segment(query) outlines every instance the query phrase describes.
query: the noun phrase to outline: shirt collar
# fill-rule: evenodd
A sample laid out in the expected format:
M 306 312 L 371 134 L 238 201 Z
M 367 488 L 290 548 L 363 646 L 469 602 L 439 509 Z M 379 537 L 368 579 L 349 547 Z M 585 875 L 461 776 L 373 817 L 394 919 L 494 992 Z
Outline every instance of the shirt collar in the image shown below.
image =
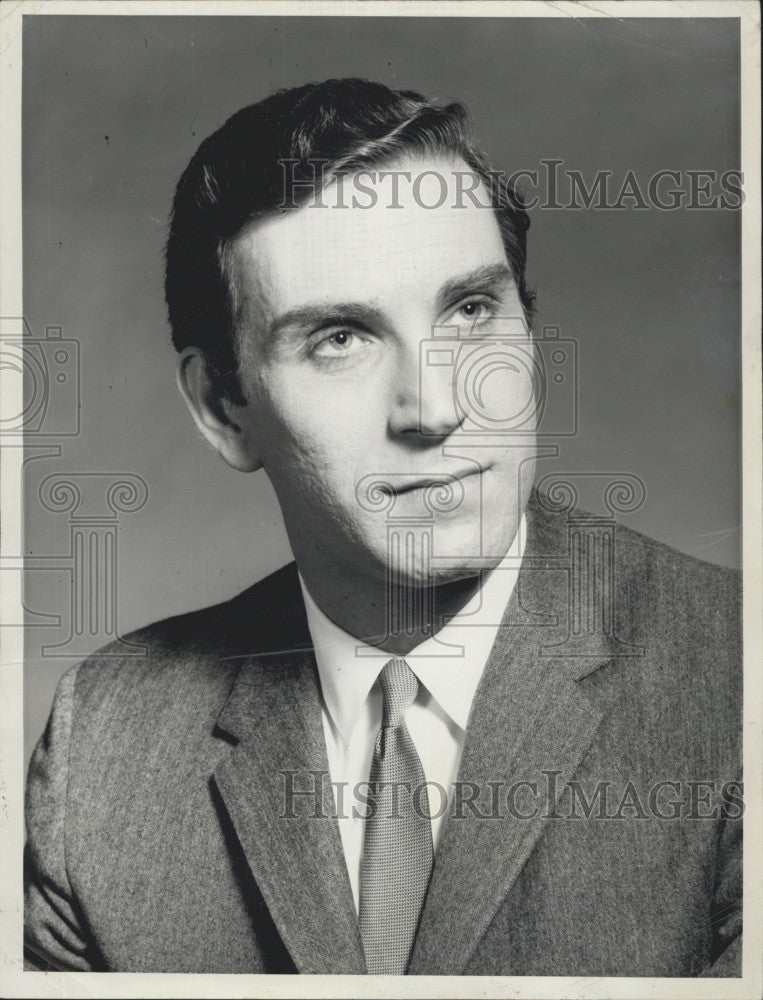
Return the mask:
M 410 651 L 404 658 L 423 685 L 457 726 L 465 731 L 474 695 L 496 637 L 503 614 L 514 590 L 525 546 L 526 521 L 523 515 L 520 527 L 510 548 L 498 566 L 485 577 L 480 588 L 459 614 L 452 619 L 434 636 L 427 639 Z M 361 641 L 338 627 L 316 604 L 300 573 L 299 577 L 325 705 L 333 723 L 346 744 L 359 717 L 363 706 L 383 666 L 391 659 L 391 654 Z

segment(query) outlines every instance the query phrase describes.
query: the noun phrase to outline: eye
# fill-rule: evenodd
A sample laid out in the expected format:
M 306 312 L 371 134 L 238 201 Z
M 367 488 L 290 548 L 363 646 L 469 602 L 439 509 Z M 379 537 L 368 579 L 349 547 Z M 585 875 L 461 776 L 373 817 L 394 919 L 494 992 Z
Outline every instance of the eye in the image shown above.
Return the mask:
M 349 329 L 337 329 L 322 337 L 315 345 L 311 353 L 318 358 L 334 358 L 343 357 L 357 353 L 365 343 L 357 333 Z
M 463 319 L 470 323 L 478 323 L 492 318 L 494 311 L 492 302 L 483 298 L 478 299 L 471 299 L 458 306 L 455 312 L 456 318 Z

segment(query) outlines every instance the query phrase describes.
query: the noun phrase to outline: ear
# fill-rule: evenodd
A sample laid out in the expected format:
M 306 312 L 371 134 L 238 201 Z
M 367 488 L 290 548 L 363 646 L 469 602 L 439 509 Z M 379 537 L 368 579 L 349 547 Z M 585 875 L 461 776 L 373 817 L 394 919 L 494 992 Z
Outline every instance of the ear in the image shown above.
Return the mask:
M 181 351 L 177 371 L 177 383 L 180 392 L 198 429 L 208 443 L 231 467 L 244 472 L 252 472 L 262 467 L 262 462 L 253 443 L 249 429 L 247 406 L 237 406 L 220 395 L 210 375 L 203 352 L 194 346 Z

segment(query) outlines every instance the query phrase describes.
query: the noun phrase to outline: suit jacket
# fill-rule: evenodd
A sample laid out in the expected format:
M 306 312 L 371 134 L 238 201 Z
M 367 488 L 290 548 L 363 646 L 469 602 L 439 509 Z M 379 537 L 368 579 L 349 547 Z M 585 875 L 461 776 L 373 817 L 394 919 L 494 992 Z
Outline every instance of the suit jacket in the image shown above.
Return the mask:
M 409 974 L 736 976 L 741 974 L 741 828 L 738 790 L 741 731 L 741 685 L 738 574 L 694 559 L 624 528 L 587 533 L 533 497 L 523 567 L 473 702 L 458 777 L 484 795 L 446 820 L 409 967 Z M 26 910 L 29 967 L 119 971 L 365 973 L 364 956 L 336 820 L 321 721 L 320 689 L 296 572 L 293 563 L 223 604 L 152 625 L 129 638 L 147 647 L 145 658 L 95 655 L 65 675 L 30 767 L 27 795 Z M 285 807 L 286 781 L 318 795 L 298 797 Z M 614 609 L 602 611 L 601 593 L 613 587 Z M 584 571 L 591 560 L 601 559 L 596 583 Z M 497 810 L 483 796 L 497 788 Z

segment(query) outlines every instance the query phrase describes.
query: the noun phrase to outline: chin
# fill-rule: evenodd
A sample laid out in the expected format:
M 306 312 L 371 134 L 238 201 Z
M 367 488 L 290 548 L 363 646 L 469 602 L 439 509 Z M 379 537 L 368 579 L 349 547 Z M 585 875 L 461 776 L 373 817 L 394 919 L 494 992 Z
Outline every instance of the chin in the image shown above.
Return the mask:
M 377 560 L 389 581 L 397 586 L 415 588 L 436 587 L 475 577 L 482 571 L 491 570 L 503 559 L 511 544 L 513 536 L 483 539 L 478 525 L 461 526 L 435 524 L 432 531 L 401 524 L 398 530 L 390 533 L 386 541 L 388 548 L 376 552 Z

